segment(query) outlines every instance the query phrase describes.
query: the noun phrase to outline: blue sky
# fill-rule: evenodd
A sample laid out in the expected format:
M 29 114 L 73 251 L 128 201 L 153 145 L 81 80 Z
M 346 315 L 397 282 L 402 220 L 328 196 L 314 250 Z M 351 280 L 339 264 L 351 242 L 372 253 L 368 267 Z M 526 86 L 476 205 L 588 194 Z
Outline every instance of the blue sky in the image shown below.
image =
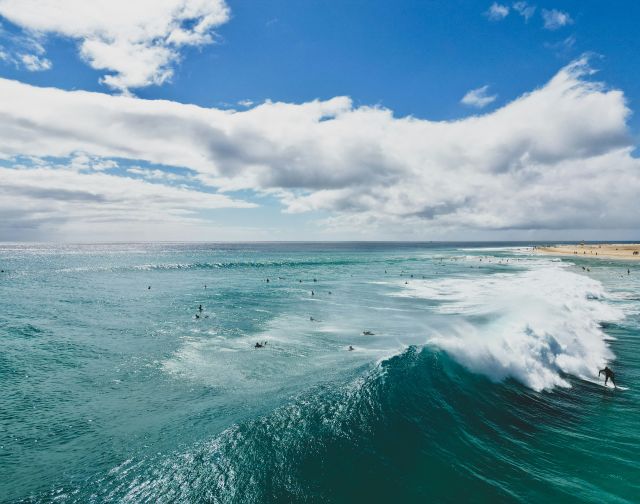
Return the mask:
M 131 100 L 165 100 L 178 104 L 196 104 L 204 109 L 250 111 L 267 101 L 293 105 L 350 97 L 350 112 L 370 107 L 387 111 L 394 119 L 411 116 L 424 121 L 426 130 L 437 122 L 474 124 L 474 116 L 489 117 L 495 110 L 512 107 L 525 94 L 542 89 L 569 64 L 581 60 L 581 70 L 570 75 L 585 92 L 609 101 L 591 110 L 591 100 L 567 104 L 579 111 L 567 118 L 541 117 L 540 122 L 558 120 L 557 128 L 571 128 L 571 121 L 598 121 L 603 109 L 615 111 L 616 120 L 600 131 L 585 131 L 585 144 L 604 143 L 600 151 L 584 154 L 591 161 L 615 150 L 626 148 L 624 162 L 633 163 L 640 123 L 634 111 L 640 98 L 637 23 L 640 19 L 640 5 L 636 2 L 565 1 L 537 2 L 425 1 L 226 1 L 217 7 L 224 17 L 197 33 L 200 42 L 169 46 L 175 53 L 167 65 L 174 73 L 160 82 L 140 85 L 114 62 L 96 63 L 104 54 L 80 48 L 104 29 L 130 41 L 130 27 L 117 27 L 122 11 L 103 16 L 105 28 L 88 23 L 38 19 L 11 0 L 0 0 L 0 77 L 24 84 L 67 91 L 84 90 L 110 96 L 128 95 Z M 225 207 L 196 211 L 208 228 L 200 234 L 206 238 L 247 239 L 256 234 L 256 227 L 270 231 L 259 238 L 316 239 L 351 237 L 356 230 L 365 238 L 397 238 L 398 220 L 405 214 L 408 228 L 419 231 L 410 239 L 579 237 L 588 234 L 626 238 L 640 227 L 619 207 L 609 222 L 601 216 L 610 212 L 596 205 L 583 210 L 596 216 L 593 226 L 575 216 L 584 213 L 570 205 L 563 209 L 566 227 L 556 217 L 509 223 L 487 214 L 487 226 L 468 216 L 455 221 L 461 207 L 479 199 L 478 185 L 440 200 L 437 184 L 424 197 L 410 196 L 414 204 L 403 206 L 400 185 L 392 196 L 364 186 L 356 176 L 337 183 L 333 175 L 321 184 L 314 170 L 324 176 L 338 164 L 357 164 L 383 178 L 410 180 L 420 158 L 425 177 L 447 188 L 451 183 L 449 161 L 393 151 L 398 143 L 377 153 L 378 158 L 389 157 L 389 165 L 379 167 L 364 154 L 362 158 L 341 144 L 339 151 L 353 156 L 297 166 L 302 173 L 283 181 L 281 172 L 301 158 L 284 158 L 282 152 L 307 146 L 307 138 L 278 143 L 269 137 L 270 153 L 260 150 L 263 161 L 252 157 L 235 180 L 237 160 L 216 154 L 210 173 L 200 165 L 158 163 L 158 152 L 125 155 L 95 142 L 90 146 L 69 136 L 67 149 L 45 148 L 35 151 L 12 145 L 0 146 L 2 165 L 15 171 L 34 169 L 33 156 L 57 173 L 77 155 L 114 161 L 118 165 L 99 170 L 84 166 L 81 172 L 141 179 L 130 167 L 194 175 L 192 180 L 151 180 L 174 187 L 185 185 L 201 193 L 217 193 L 248 203 L 247 208 Z M 390 222 L 373 210 L 375 202 L 353 204 L 353 197 L 342 199 L 336 192 L 350 190 L 386 201 L 396 198 Z M 6 229 L 0 238 L 55 238 L 59 234 L 41 233 L 34 222 L 26 234 Z M 68 222 L 83 213 L 77 208 L 72 217 L 60 216 L 62 239 L 84 232 Z M 257 125 L 252 137 L 268 136 L 270 113 Z M 273 173 L 258 180 L 245 180 L 265 163 Z M 209 13 L 185 20 L 181 27 L 188 31 Z M 107 74 L 125 75 L 115 86 L 100 81 Z M 514 151 L 513 166 L 530 157 L 530 151 Z M 374 131 L 369 140 L 357 139 L 357 145 L 381 145 Z M 553 159 L 554 169 L 575 157 L 570 153 Z M 29 66 L 23 55 L 32 53 L 42 64 Z M 593 80 L 607 83 L 598 91 L 589 86 Z M 67 14 L 74 17 L 74 0 L 68 0 Z M 136 69 L 135 51 L 124 50 Z M 482 215 L 486 203 L 478 203 L 474 215 Z M 407 164 L 402 176 L 394 171 L 397 164 Z M 189 0 L 166 0 L 182 8 Z M 527 146 L 536 145 L 542 140 L 527 137 Z M 148 238 L 163 238 L 162 231 L 154 231 Z M 492 150 L 512 151 L 507 143 Z M 625 95 L 614 97 L 610 90 L 621 90 Z M 473 166 L 463 176 L 474 178 Z M 338 117 L 330 106 L 329 120 Z M 170 237 L 184 238 L 181 233 L 170 232 Z M 636 182 L 635 167 L 628 175 Z M 548 90 L 548 101 L 556 95 Z
M 542 84 L 557 72 L 560 67 L 587 51 L 601 56 L 594 63 L 609 84 L 624 89 L 632 104 L 636 102 L 640 89 L 636 76 L 640 71 L 640 39 L 637 35 L 637 24 L 640 19 L 640 4 L 633 1 L 612 2 L 604 8 L 602 1 L 558 2 L 536 2 L 536 12 L 528 22 L 512 10 L 504 20 L 490 22 L 484 14 L 492 2 L 480 1 L 323 1 L 313 0 L 301 2 L 262 0 L 258 2 L 229 2 L 233 19 L 218 29 L 219 39 L 217 44 L 187 50 L 175 76 L 170 83 L 136 90 L 136 95 L 146 98 L 162 98 L 207 106 L 234 105 L 243 99 L 299 102 L 342 95 L 351 96 L 357 103 L 385 105 L 400 115 L 412 115 L 433 119 L 451 119 L 468 115 L 470 111 L 460 104 L 460 98 L 471 88 L 489 83 L 493 91 L 500 94 L 495 107 Z M 48 56 L 55 64 L 48 72 L 28 72 L 6 62 L 2 66 L 2 76 L 40 85 L 108 92 L 99 82 L 101 72 L 93 70 L 79 58 L 74 41 L 52 36 L 46 44 Z M 543 29 L 542 8 L 561 10 L 570 13 L 574 24 L 552 31 Z M 17 33 L 19 28 L 3 19 L 6 31 Z

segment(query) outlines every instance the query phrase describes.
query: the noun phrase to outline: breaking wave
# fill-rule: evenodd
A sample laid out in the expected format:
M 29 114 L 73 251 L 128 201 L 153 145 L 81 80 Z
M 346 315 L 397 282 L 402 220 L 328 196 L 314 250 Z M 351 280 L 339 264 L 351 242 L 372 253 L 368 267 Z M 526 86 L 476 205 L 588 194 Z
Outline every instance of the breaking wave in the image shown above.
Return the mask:
M 436 302 L 435 312 L 455 316 L 450 327 L 429 339 L 429 343 L 446 351 L 472 371 L 484 374 L 497 382 L 511 376 L 536 391 L 571 386 L 565 375 L 571 375 L 585 379 L 597 378 L 597 370 L 614 357 L 607 345 L 601 323 L 622 320 L 623 312 L 605 301 L 608 295 L 599 281 L 569 271 L 559 265 L 516 273 L 496 274 L 490 276 L 448 278 L 438 281 L 416 281 L 406 286 L 398 295 L 426 299 Z

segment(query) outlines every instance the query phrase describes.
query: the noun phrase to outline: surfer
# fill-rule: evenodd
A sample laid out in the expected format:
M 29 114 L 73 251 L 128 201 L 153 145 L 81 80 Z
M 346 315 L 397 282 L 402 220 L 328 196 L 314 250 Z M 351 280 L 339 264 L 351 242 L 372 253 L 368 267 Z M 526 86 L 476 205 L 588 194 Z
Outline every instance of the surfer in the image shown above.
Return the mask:
M 614 374 L 612 370 L 606 366 L 604 369 L 600 370 L 598 376 L 600 376 L 603 372 L 605 375 L 605 387 L 610 378 L 614 386 L 614 388 L 617 388 L 614 377 Z
M 203 308 L 201 304 L 200 304 L 198 309 L 200 313 L 201 312 L 203 311 Z
M 350 351 L 354 351 L 355 350 L 353 346 L 350 345 L 348 350 Z
M 263 348 L 263 344 L 259 343 L 261 342 L 256 342 L 255 345 L 254 349 L 255 348 Z

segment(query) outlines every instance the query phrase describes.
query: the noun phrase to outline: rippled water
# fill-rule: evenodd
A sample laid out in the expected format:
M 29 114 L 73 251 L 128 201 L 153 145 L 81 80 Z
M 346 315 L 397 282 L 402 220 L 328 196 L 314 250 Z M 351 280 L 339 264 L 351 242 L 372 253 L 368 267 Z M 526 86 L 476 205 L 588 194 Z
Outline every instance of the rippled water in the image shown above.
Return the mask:
M 0 245 L 0 278 L 0 499 L 4 502 L 461 502 L 637 502 L 640 494 L 640 268 L 632 263 L 541 257 L 519 244 L 236 244 Z M 623 390 L 612 391 L 598 384 L 597 370 L 609 361 Z

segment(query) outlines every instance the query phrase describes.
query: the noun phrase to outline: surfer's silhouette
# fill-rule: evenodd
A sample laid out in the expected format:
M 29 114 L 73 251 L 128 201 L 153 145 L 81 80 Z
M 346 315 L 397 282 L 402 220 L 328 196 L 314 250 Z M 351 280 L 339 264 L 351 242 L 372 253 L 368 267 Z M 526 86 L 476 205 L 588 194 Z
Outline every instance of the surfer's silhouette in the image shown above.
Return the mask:
M 600 370 L 598 376 L 600 376 L 603 372 L 605 375 L 605 387 L 607 384 L 610 378 L 614 386 L 614 388 L 617 388 L 613 371 L 610 368 L 606 367 L 604 369 Z

